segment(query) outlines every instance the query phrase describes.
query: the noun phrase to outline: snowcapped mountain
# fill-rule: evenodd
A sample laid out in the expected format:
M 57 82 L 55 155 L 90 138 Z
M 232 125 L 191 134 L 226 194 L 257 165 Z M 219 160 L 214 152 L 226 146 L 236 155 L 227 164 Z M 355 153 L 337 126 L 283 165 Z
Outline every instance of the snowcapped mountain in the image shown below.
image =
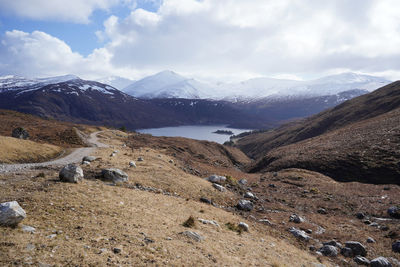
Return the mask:
M 42 87 L 49 84 L 53 84 L 67 81 L 76 79 L 80 79 L 78 76 L 69 74 L 69 75 L 60 76 L 45 78 L 35 78 L 31 79 L 19 76 L 14 75 L 0 76 L 0 92 L 10 90 L 14 90 L 27 89 L 28 86 L 32 90 Z
M 172 71 L 167 70 L 144 78 L 124 88 L 123 91 L 133 96 L 143 98 L 178 98 L 193 99 L 208 98 L 212 96 L 212 87 L 206 84 L 193 79 L 189 79 L 178 74 Z
M 278 79 L 263 77 L 251 79 L 237 83 L 229 83 L 209 84 L 192 79 L 189 79 L 171 71 L 164 71 L 154 75 L 146 77 L 138 81 L 122 90 L 129 94 L 141 98 L 175 98 L 198 99 L 207 99 L 235 101 L 252 101 L 265 98 L 279 98 L 295 97 L 299 98 L 324 96 L 329 95 L 335 95 L 341 92 L 356 89 L 372 91 L 391 82 L 383 78 L 366 75 L 351 73 L 344 73 L 325 77 L 313 80 L 305 81 Z
M 129 79 L 118 76 L 107 76 L 109 77 L 105 77 L 95 80 L 101 83 L 110 85 L 120 90 L 121 90 L 135 82 L 134 80 Z

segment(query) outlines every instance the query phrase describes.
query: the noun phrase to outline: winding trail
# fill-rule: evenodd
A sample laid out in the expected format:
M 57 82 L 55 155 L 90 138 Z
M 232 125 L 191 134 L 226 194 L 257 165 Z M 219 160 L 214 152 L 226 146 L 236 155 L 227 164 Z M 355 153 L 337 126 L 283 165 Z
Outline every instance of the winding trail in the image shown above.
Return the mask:
M 76 163 L 81 161 L 83 157 L 89 155 L 98 147 L 108 147 L 108 145 L 102 143 L 97 139 L 97 134 L 104 131 L 99 131 L 91 134 L 87 140 L 91 147 L 78 148 L 74 150 L 70 153 L 64 157 L 49 161 L 45 162 L 37 163 L 10 164 L 0 164 L 0 173 L 12 172 L 28 170 L 34 168 L 38 167 L 55 166 L 63 166 L 72 163 Z

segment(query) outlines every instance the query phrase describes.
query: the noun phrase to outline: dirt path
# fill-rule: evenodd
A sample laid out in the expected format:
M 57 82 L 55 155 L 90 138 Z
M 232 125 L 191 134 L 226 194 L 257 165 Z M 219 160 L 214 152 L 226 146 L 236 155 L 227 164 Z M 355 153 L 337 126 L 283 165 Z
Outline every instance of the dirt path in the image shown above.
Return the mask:
M 84 156 L 89 156 L 96 148 L 94 147 L 107 147 L 107 145 L 100 142 L 97 137 L 98 132 L 99 133 L 103 131 L 99 131 L 91 134 L 87 141 L 92 147 L 88 147 L 80 148 L 76 149 L 69 154 L 64 157 L 59 158 L 54 160 L 40 163 L 35 163 L 13 164 L 0 164 L 0 173 L 11 172 L 21 171 L 37 167 L 54 166 L 62 166 L 67 164 L 80 162 Z

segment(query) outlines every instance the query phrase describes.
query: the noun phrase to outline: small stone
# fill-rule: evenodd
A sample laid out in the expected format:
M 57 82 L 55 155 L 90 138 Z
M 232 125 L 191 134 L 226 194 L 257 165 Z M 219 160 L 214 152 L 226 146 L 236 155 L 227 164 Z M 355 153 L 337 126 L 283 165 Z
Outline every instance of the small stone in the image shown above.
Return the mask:
M 218 184 L 214 183 L 212 184 L 214 188 L 221 192 L 224 192 L 226 190 L 225 187 L 222 186 Z
M 24 226 L 21 227 L 22 231 L 31 233 L 35 233 L 36 231 L 36 230 L 34 227 L 30 226 L 22 225 Z
M 356 215 L 357 218 L 360 219 L 360 220 L 365 218 L 365 214 L 361 212 L 358 212 Z
M 397 253 L 400 253 L 400 240 L 398 240 L 392 244 L 392 250 Z
M 320 214 L 324 214 L 323 215 L 327 214 L 327 213 L 326 209 L 322 208 L 320 208 L 316 211 Z
M 74 164 L 69 164 L 65 166 L 64 166 L 60 172 L 59 175 L 60 180 L 63 182 L 77 183 L 82 180 L 84 176 L 82 168 Z
M 376 243 L 376 242 L 372 237 L 368 237 L 366 241 L 368 242 L 366 243 Z
M 46 238 L 52 239 L 56 237 L 58 235 L 56 234 L 52 234 L 45 237 L 48 237 Z
M 249 225 L 243 222 L 239 222 L 238 227 L 240 229 L 247 232 L 249 231 Z
M 376 258 L 372 260 L 371 259 L 370 266 L 373 267 L 392 267 L 391 263 L 384 257 L 379 257 L 377 258 Z
M 253 209 L 253 205 L 251 201 L 247 200 L 239 200 L 238 205 L 237 203 L 237 207 L 239 210 L 250 211 Z
M 16 127 L 18 128 L 13 129 L 12 133 L 12 137 L 20 139 L 25 139 L 23 140 L 29 139 L 29 134 L 25 129 L 21 127 Z
M 310 240 L 310 236 L 307 235 L 305 231 L 300 230 L 294 227 L 292 227 L 289 229 L 289 233 L 290 232 L 297 238 L 305 241 L 309 241 Z
M 171 159 L 170 158 L 169 163 L 173 164 L 175 162 Z
M 91 163 L 87 161 L 83 161 L 82 164 L 83 165 L 90 165 Z
M 388 215 L 391 217 L 398 219 L 400 219 L 400 208 L 396 206 L 391 206 L 393 207 L 389 207 L 387 211 Z
M 122 251 L 122 249 L 117 247 L 113 248 L 113 253 L 116 254 L 120 254 Z
M 201 197 L 200 200 L 201 202 L 209 204 L 212 204 L 212 201 L 210 199 L 203 197 Z
M 138 157 L 137 161 L 141 162 L 145 160 L 144 159 L 143 157 Z
M 135 162 L 134 161 L 130 161 L 129 164 L 130 167 L 132 167 L 136 168 L 137 167 Z
M 364 257 L 358 255 L 358 256 L 355 257 L 354 260 L 357 264 L 362 265 L 368 266 L 370 265 L 370 261 Z
M 97 158 L 93 156 L 85 156 L 84 158 L 83 156 L 82 162 L 86 162 L 84 161 L 88 162 L 92 162 L 96 160 Z
M 191 231 L 185 231 L 179 234 L 181 234 L 187 236 L 187 237 L 196 241 L 199 242 L 205 239 L 204 237 L 203 237 L 199 234 L 195 232 Z
M 342 246 L 342 244 L 341 244 L 335 240 L 330 240 L 332 241 L 324 242 L 323 245 L 329 245 L 337 247 L 337 248 L 341 248 Z
M 224 176 L 212 175 L 208 177 L 207 176 L 206 180 L 212 183 L 222 184 L 223 183 L 226 181 L 226 177 Z
M 246 198 L 255 199 L 255 195 L 251 192 L 246 192 L 244 196 Z
M 272 223 L 267 219 L 260 219 L 259 222 L 267 225 L 272 225 Z
M 372 222 L 369 220 L 364 220 L 363 223 L 367 225 L 370 225 Z
M 219 225 L 216 221 L 212 220 L 207 220 L 199 218 L 198 221 L 199 221 L 204 224 L 209 224 L 214 225 L 218 227 L 219 227 Z
M 245 185 L 249 182 L 245 179 L 241 179 L 237 182 L 241 185 Z
M 351 249 L 354 255 L 355 256 L 360 255 L 365 257 L 367 254 L 366 248 L 360 243 L 355 241 L 348 241 L 344 243 L 346 247 Z
M 306 220 L 305 219 L 301 217 L 296 214 L 292 214 L 289 218 L 290 223 L 291 222 L 298 223 L 302 223 Z
M 269 184 L 268 186 L 271 188 L 276 188 L 276 185 L 274 184 Z
M 324 245 L 323 247 L 318 250 L 318 251 L 322 253 L 322 255 L 330 257 L 336 257 L 338 255 L 338 251 L 336 247 L 331 245 Z
M 26 213 L 18 203 L 17 201 L 13 201 L 9 202 L 5 202 L 0 204 L 0 225 L 3 226 L 14 227 L 18 225 L 22 220 L 26 218 Z
M 308 234 L 312 234 L 313 233 L 312 229 L 307 229 L 304 231 Z

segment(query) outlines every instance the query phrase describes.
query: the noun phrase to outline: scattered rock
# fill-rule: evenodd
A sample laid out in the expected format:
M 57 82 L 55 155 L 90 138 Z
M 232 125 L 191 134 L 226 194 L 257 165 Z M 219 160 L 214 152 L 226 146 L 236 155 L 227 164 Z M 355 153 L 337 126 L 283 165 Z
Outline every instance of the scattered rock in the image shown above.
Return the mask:
M 245 179 L 241 179 L 237 182 L 241 185 L 245 185 L 249 182 Z
M 338 248 L 341 248 L 342 246 L 343 245 L 335 240 L 330 240 L 332 241 L 324 242 L 323 245 L 329 245 L 334 246 Z
M 357 264 L 362 265 L 368 266 L 370 265 L 370 261 L 366 258 L 358 255 L 358 256 L 355 257 L 354 260 Z
M 120 182 L 124 182 L 128 181 L 128 176 L 126 173 L 119 169 L 114 168 L 111 168 L 107 169 L 103 169 L 102 172 L 102 176 L 105 180 L 114 182 L 115 183 Z
M 29 134 L 25 129 L 21 127 L 19 127 L 15 128 L 12 132 L 12 137 L 20 139 L 25 139 L 23 140 L 29 139 Z
M 400 208 L 396 206 L 391 206 L 393 207 L 389 207 L 387 211 L 388 215 L 391 217 L 398 219 L 400 219 Z
M 253 209 L 253 203 L 251 201 L 247 200 L 246 200 L 242 199 L 244 200 L 239 200 L 238 205 L 237 203 L 237 207 L 239 210 L 250 211 Z
M 173 164 L 175 162 L 171 159 L 170 158 L 169 163 Z
M 137 167 L 135 162 L 134 161 L 130 161 L 129 164 L 130 167 L 132 167 L 136 168 Z
M 369 220 L 364 220 L 363 223 L 367 225 L 370 225 L 372 222 Z
M 223 183 L 226 181 L 226 177 L 224 176 L 212 175 L 208 177 L 205 179 L 212 183 L 222 184 Z
M 113 253 L 116 254 L 120 254 L 122 251 L 122 249 L 117 247 L 113 248 Z
M 249 230 L 249 225 L 243 222 L 239 222 L 238 227 L 240 229 L 243 231 L 244 231 L 248 232 Z
M 365 257 L 367 254 L 366 248 L 360 243 L 355 241 L 349 241 L 345 242 L 345 247 L 349 248 L 351 249 L 354 256 L 360 255 Z
M 345 247 L 341 248 L 341 251 L 340 251 L 343 256 L 346 257 L 353 257 L 354 255 L 352 249 L 347 247 Z
M 251 192 L 246 192 L 244 196 L 246 198 L 255 199 L 256 198 L 254 194 Z
M 360 219 L 360 220 L 365 218 L 365 214 L 361 212 L 358 212 L 356 215 L 357 218 Z
M 87 161 L 83 161 L 82 164 L 83 165 L 90 165 L 91 163 Z
M 18 203 L 17 201 L 13 201 L 9 202 L 5 202 L 0 204 L 0 225 L 3 226 L 14 227 L 18 225 L 25 217 L 26 219 L 26 213 Z
M 376 242 L 372 237 L 368 237 L 366 241 L 368 242 L 366 243 L 376 243 Z
M 322 208 L 320 208 L 316 211 L 320 214 L 324 214 L 323 215 L 327 214 L 327 213 L 326 209 Z
M 301 217 L 296 214 L 292 214 L 289 218 L 290 223 L 291 222 L 298 223 L 303 223 L 305 221 L 304 218 Z
M 214 183 L 212 184 L 214 188 L 221 192 L 224 192 L 226 190 L 225 187 L 222 186 L 216 183 Z
M 181 234 L 187 236 L 187 237 L 196 241 L 199 242 L 205 239 L 204 237 L 203 237 L 199 234 L 195 232 L 191 231 L 185 231 L 179 234 Z
M 324 245 L 323 247 L 318 250 L 318 251 L 323 254 L 322 255 L 330 257 L 336 257 L 338 255 L 338 251 L 336 247 L 331 245 Z
M 269 184 L 268 186 L 271 188 L 276 188 L 276 185 L 274 184 Z
M 373 267 L 392 267 L 391 263 L 384 257 L 379 257 L 377 258 L 376 258 L 372 260 L 371 259 L 370 266 Z
M 201 202 L 209 204 L 212 204 L 212 201 L 210 199 L 203 197 L 201 197 L 200 200 Z
M 62 170 L 60 171 L 59 176 L 60 180 L 64 182 L 76 183 L 82 180 L 84 176 L 82 168 L 74 164 L 69 164 L 65 166 L 64 166 Z
M 21 227 L 22 231 L 30 233 L 34 233 L 36 232 L 36 228 L 35 228 L 31 226 L 24 225 Z
M 260 219 L 259 222 L 267 225 L 272 225 L 272 223 L 267 219 Z
M 392 250 L 397 253 L 400 253 L 400 240 L 398 240 L 392 244 Z
M 289 233 L 290 232 L 297 238 L 305 241 L 309 241 L 310 240 L 310 236 L 307 235 L 305 231 L 300 230 L 294 227 L 292 227 L 289 229 Z
M 307 229 L 304 231 L 308 234 L 312 234 L 313 230 L 312 232 L 312 229 Z
M 84 161 L 88 162 L 92 162 L 96 160 L 97 158 L 94 156 L 85 156 L 84 158 L 83 156 L 82 162 L 86 162 Z
M 143 157 L 138 157 L 137 161 L 141 162 L 144 161 Z
M 204 224 L 209 224 L 214 225 L 218 227 L 219 227 L 219 225 L 216 221 L 212 220 L 207 220 L 199 218 L 198 221 Z

